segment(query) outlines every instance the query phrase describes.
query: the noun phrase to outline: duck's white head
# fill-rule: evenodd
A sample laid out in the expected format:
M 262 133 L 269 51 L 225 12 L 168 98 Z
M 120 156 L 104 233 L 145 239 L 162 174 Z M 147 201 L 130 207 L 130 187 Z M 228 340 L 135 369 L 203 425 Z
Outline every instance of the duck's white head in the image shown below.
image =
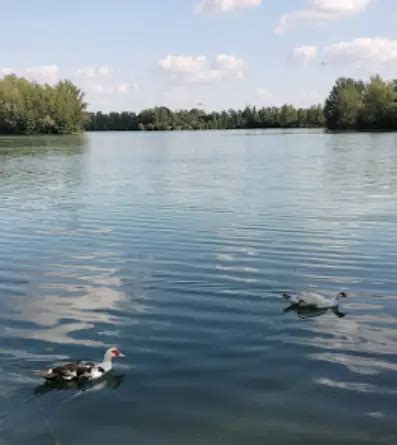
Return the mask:
M 339 292 L 336 296 L 337 299 L 343 298 L 347 298 L 347 294 L 344 292 Z
M 109 348 L 105 353 L 104 358 L 105 361 L 112 361 L 113 358 L 118 358 L 125 357 L 125 355 L 116 347 L 111 347 L 113 348 Z

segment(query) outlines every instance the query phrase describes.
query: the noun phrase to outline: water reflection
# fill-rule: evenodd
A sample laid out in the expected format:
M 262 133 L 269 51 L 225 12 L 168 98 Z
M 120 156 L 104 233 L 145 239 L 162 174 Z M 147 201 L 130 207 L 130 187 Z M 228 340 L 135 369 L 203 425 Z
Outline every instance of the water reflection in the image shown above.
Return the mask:
M 306 132 L 260 132 L 254 135 L 220 132 L 196 133 L 89 134 L 78 141 L 65 138 L 12 138 L 0 140 L 0 412 L 10 413 L 5 422 L 0 418 L 0 439 L 12 444 L 43 444 L 50 439 L 49 431 L 35 407 L 41 406 L 64 443 L 147 443 L 242 444 L 285 443 L 370 445 L 379 419 L 371 413 L 384 413 L 382 432 L 393 434 L 397 337 L 396 218 L 397 173 L 395 135 L 335 135 Z M 39 385 L 32 371 L 71 357 L 101 359 L 105 345 L 118 344 L 131 357 L 121 370 L 134 366 L 134 378 L 97 382 L 91 387 Z M 311 287 L 332 293 L 346 287 L 352 297 L 341 307 L 348 315 L 340 320 L 328 311 L 290 308 L 283 314 L 277 296 L 285 289 L 304 289 Z M 28 396 L 39 403 L 24 403 Z M 121 386 L 121 391 L 101 390 Z
M 306 307 L 302 307 L 296 304 L 292 304 L 283 310 L 284 313 L 295 312 L 299 318 L 303 319 L 319 317 L 326 314 L 331 312 L 336 316 L 340 318 L 345 317 L 346 313 L 340 311 L 338 307 L 331 308 L 327 309 L 321 309 Z
M 77 134 L 75 135 L 65 135 L 59 136 L 55 135 L 41 136 L 0 136 L 0 157 L 5 156 L 9 157 L 36 156 L 41 156 L 45 153 L 50 154 L 55 154 L 66 155 L 75 154 L 83 152 L 88 145 L 88 139 L 86 135 L 82 134 Z
M 381 303 L 384 299 L 369 297 L 361 292 L 360 297 L 364 302 L 360 303 L 356 301 L 347 305 L 349 314 L 342 322 L 337 324 L 329 317 L 317 317 L 314 323 L 302 325 L 302 331 L 288 340 L 292 343 L 306 346 L 312 351 L 307 355 L 312 360 L 317 360 L 344 367 L 354 374 L 362 375 L 380 375 L 384 373 L 397 370 L 397 365 L 395 358 L 397 339 L 397 317 L 387 311 L 393 310 L 390 305 L 384 307 Z
M 105 266 L 106 262 L 111 263 L 115 256 L 111 254 L 100 256 L 103 266 L 93 266 L 83 258 L 76 261 L 73 256 L 69 258 L 65 257 L 65 264 L 51 264 L 51 271 L 44 272 L 43 276 L 37 280 L 37 289 L 31 288 L 29 295 L 15 296 L 12 300 L 8 300 L 3 303 L 3 310 L 7 311 L 9 317 L 16 321 L 29 321 L 29 325 L 25 327 L 19 323 L 12 326 L 7 333 L 9 337 L 36 339 L 56 344 L 78 344 L 88 346 L 105 346 L 109 340 L 101 341 L 100 334 L 108 336 L 116 335 L 124 318 L 127 314 L 145 311 L 146 305 L 142 294 L 126 293 L 125 283 L 117 273 L 119 269 L 109 266 Z M 90 335 L 81 336 L 76 334 L 90 331 Z
M 36 387 L 33 392 L 33 396 L 41 396 L 53 391 L 77 391 L 78 393 L 96 391 L 101 390 L 106 388 L 116 390 L 122 385 L 125 375 L 117 374 L 110 372 L 98 381 L 73 381 L 69 382 L 65 381 L 46 381 L 42 384 Z

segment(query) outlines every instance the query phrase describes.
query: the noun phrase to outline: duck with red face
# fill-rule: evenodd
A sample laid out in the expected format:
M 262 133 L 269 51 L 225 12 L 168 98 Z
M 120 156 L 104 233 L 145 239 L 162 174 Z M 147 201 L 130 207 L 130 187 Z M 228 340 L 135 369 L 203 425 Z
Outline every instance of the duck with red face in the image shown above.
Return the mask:
M 113 367 L 112 359 L 117 358 L 126 357 L 117 347 L 112 347 L 105 352 L 103 361 L 99 363 L 80 361 L 68 363 L 53 367 L 47 370 L 35 372 L 36 374 L 50 381 L 65 381 L 88 380 L 95 380 L 100 378 L 110 371 Z

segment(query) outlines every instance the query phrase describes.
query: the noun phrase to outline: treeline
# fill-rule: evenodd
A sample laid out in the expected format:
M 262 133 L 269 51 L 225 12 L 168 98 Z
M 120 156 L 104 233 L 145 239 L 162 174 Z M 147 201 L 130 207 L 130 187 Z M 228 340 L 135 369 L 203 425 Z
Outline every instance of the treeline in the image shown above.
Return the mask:
M 318 127 L 324 126 L 324 117 L 322 107 L 318 105 L 305 109 L 301 108 L 297 109 L 291 105 L 285 105 L 281 107 L 269 107 L 265 108 L 247 107 L 243 110 L 232 110 L 207 113 L 200 109 L 183 110 L 173 111 L 166 107 L 157 107 L 144 110 L 138 114 L 131 112 L 113 112 L 106 114 L 99 112 L 89 114 L 86 129 L 90 131 L 107 131 L 111 130 L 126 131 L 136 131 L 143 130 L 150 131 L 183 130 L 230 129 L 271 128 Z
M 87 113 L 83 92 L 71 82 L 67 80 L 60 82 L 54 86 L 38 84 L 13 75 L 9 75 L 0 80 L 0 133 L 12 134 L 75 133 L 85 129 L 91 131 L 132 131 L 229 129 L 325 127 L 332 130 L 397 130 L 397 80 L 387 82 L 379 76 L 374 76 L 367 82 L 359 81 L 349 78 L 338 78 L 325 103 L 325 107 L 318 105 L 307 108 L 296 108 L 290 104 L 279 107 L 247 107 L 242 110 L 232 110 L 209 113 L 197 108 L 186 110 L 173 111 L 163 106 L 144 110 L 137 114 L 133 112 Z
M 83 130 L 87 116 L 83 93 L 69 80 L 61 81 L 54 86 L 38 84 L 13 75 L 6 75 L 0 82 L 0 133 L 5 134 L 58 134 L 79 132 Z
M 324 108 L 319 105 L 304 109 L 286 105 L 279 107 L 267 107 L 263 108 L 247 107 L 243 110 L 232 110 L 208 113 L 200 109 L 172 111 L 165 107 L 157 107 L 145 110 L 138 114 L 132 112 L 90 113 L 87 122 L 86 129 L 92 131 L 125 130 L 135 131 L 140 130 L 189 130 L 212 129 L 226 129 L 324 127 L 333 130 L 397 130 L 397 80 L 387 82 L 379 76 L 374 76 L 367 83 L 349 78 L 341 78 L 337 80 L 326 101 Z
M 324 112 L 326 127 L 335 130 L 397 130 L 397 80 L 387 82 L 379 76 L 374 76 L 366 83 L 348 78 L 341 78 L 337 80 L 330 94 L 325 103 Z

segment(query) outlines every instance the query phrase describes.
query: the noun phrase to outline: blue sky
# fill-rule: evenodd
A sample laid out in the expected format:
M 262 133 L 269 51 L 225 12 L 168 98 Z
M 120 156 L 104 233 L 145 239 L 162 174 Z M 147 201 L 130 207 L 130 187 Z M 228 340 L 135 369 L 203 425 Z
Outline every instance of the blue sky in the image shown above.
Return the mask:
M 91 110 L 136 110 L 155 105 L 164 105 L 174 108 L 201 106 L 207 109 L 239 108 L 249 104 L 260 106 L 287 104 L 303 106 L 323 101 L 336 78 L 343 75 L 366 78 L 377 72 L 388 78 L 397 78 L 397 2 L 393 0 L 120 0 L 109 1 L 97 0 L 58 2 L 46 0 L 28 1 L 0 0 L 2 24 L 0 34 L 3 44 L 0 59 L 0 76 L 12 72 L 38 81 L 52 83 L 61 78 L 70 78 L 84 90 Z

